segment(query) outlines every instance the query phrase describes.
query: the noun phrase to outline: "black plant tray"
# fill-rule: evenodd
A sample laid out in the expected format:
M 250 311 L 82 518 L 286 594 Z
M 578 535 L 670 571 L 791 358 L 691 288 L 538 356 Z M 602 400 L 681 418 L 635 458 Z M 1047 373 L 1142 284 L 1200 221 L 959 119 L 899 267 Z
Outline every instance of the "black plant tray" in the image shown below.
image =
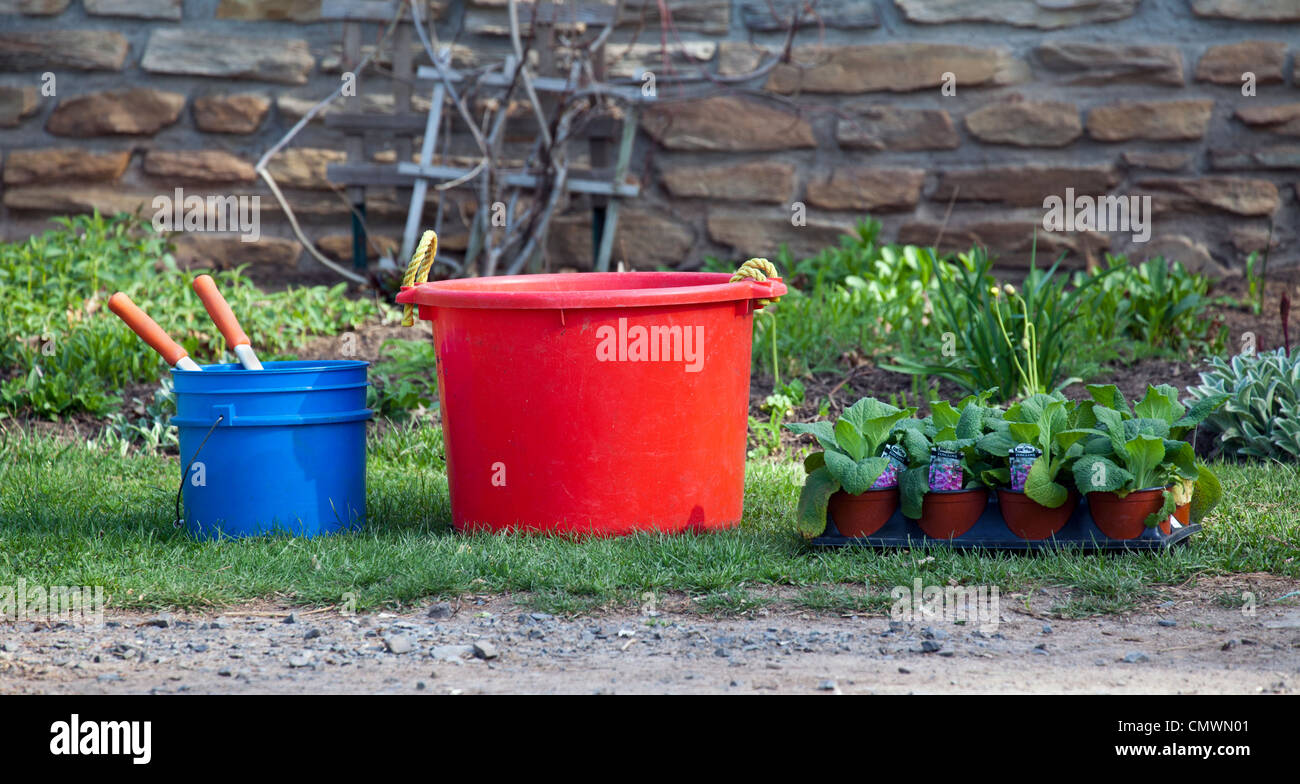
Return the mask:
M 1167 536 L 1158 528 L 1146 528 L 1142 535 L 1134 539 L 1120 540 L 1107 537 L 1097 528 L 1089 512 L 1086 499 L 1082 499 L 1068 522 L 1054 537 L 1042 540 L 1025 540 L 1012 533 L 1002 519 L 996 494 L 991 492 L 989 502 L 978 521 L 965 535 L 952 539 L 937 539 L 927 536 L 914 521 L 906 519 L 898 509 L 876 534 L 868 537 L 847 537 L 840 535 L 830 514 L 826 530 L 811 543 L 818 547 L 863 546 L 877 548 L 911 548 L 931 545 L 962 549 L 979 549 L 1028 552 L 1061 548 L 1081 549 L 1089 552 L 1112 551 L 1154 551 L 1163 550 L 1188 541 L 1191 535 L 1200 529 L 1199 523 L 1175 528 Z

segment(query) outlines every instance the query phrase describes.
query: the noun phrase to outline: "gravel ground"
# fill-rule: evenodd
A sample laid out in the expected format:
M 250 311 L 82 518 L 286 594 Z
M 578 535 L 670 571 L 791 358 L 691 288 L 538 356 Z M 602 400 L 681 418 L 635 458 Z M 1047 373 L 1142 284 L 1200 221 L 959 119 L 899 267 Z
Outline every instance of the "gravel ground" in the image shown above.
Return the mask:
M 747 615 L 717 618 L 663 607 L 657 612 L 613 612 L 581 617 L 558 617 L 524 608 L 505 597 L 469 598 L 401 613 L 341 614 L 337 611 L 241 607 L 214 613 L 109 613 L 102 627 L 23 622 L 0 624 L 0 693 L 413 693 L 436 694 L 523 693 L 947 693 L 1047 692 L 1052 693 L 1295 693 L 1300 682 L 1300 611 L 1293 605 L 1260 605 L 1253 617 L 1200 598 L 1170 601 L 1139 614 L 1064 621 L 1041 614 L 1053 599 L 1045 593 L 1030 600 L 1002 600 L 1002 619 L 993 633 L 953 623 L 898 623 L 881 616 L 836 615 L 766 609 Z

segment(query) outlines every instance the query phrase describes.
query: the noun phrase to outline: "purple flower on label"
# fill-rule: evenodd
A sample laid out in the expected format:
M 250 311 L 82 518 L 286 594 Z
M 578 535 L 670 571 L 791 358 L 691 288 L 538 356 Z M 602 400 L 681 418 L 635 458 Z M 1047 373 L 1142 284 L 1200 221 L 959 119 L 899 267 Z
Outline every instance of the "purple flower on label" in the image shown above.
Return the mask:
M 1026 483 L 1029 470 L 1029 466 L 1017 465 L 1012 467 L 1011 478 L 1011 489 L 1015 491 L 1023 491 Z
M 872 489 L 887 489 L 897 486 L 898 466 L 891 461 L 889 465 L 873 484 Z
M 952 490 L 961 490 L 963 483 L 963 472 L 958 457 L 950 457 L 940 454 L 932 454 L 928 477 L 930 489 L 939 491 Z
M 1043 453 L 1031 444 L 1022 443 L 1012 448 L 1009 453 L 1010 463 L 1010 488 L 1014 491 L 1023 492 L 1027 479 L 1028 474 L 1035 460 Z
M 885 448 L 882 456 L 889 458 L 889 464 L 873 485 L 871 489 L 886 489 L 896 487 L 898 483 L 898 474 L 906 468 L 906 453 L 900 445 L 890 445 Z

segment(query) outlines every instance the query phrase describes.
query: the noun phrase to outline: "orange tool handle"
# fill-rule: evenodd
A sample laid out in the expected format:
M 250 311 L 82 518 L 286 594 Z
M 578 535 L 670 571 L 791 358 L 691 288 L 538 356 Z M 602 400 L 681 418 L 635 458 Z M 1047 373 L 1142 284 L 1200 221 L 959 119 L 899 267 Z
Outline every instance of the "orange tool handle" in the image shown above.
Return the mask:
M 218 290 L 212 277 L 204 273 L 194 280 L 193 286 L 210 316 L 232 348 L 238 345 L 250 345 L 251 341 L 240 326 L 230 306 Z
M 188 355 L 186 351 L 167 335 L 165 331 L 123 292 L 117 292 L 111 296 L 108 302 L 109 309 L 126 323 L 126 325 L 162 356 L 169 366 L 174 366 Z

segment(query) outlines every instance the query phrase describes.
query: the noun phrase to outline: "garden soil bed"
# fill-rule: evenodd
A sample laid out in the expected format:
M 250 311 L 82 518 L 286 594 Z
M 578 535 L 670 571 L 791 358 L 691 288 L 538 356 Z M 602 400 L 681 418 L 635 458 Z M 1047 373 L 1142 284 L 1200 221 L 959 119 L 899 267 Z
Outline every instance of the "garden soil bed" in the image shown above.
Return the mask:
M 4 624 L 0 661 L 0 693 L 757 693 L 1295 693 L 1300 690 L 1300 603 L 1270 600 L 1300 586 L 1300 582 L 1266 575 L 1236 575 L 1165 590 L 1160 602 L 1133 614 L 1070 620 L 1050 616 L 1066 589 L 1004 596 L 999 626 L 987 631 L 950 623 L 892 623 L 887 617 L 799 612 L 776 605 L 750 613 L 718 618 L 692 611 L 687 597 L 663 597 L 656 615 L 619 611 L 572 617 L 533 612 L 503 596 L 468 597 L 431 609 L 344 616 L 332 610 L 291 610 L 266 606 L 239 607 L 213 613 L 111 612 L 108 628 L 53 628 L 31 623 Z M 1254 616 L 1222 606 L 1218 598 L 1249 588 L 1261 596 Z

